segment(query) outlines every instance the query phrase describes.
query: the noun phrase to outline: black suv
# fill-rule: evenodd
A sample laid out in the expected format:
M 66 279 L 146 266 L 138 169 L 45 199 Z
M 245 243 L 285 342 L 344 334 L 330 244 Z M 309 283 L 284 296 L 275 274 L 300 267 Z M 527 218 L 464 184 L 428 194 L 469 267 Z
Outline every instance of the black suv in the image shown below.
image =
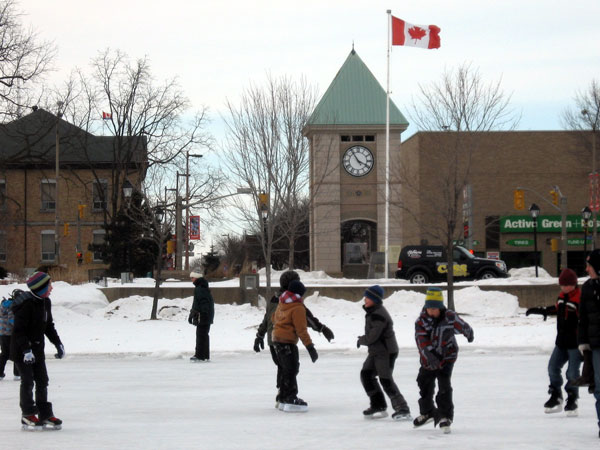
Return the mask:
M 441 246 L 423 246 L 414 245 L 402 247 L 399 257 L 396 278 L 407 279 L 414 284 L 421 284 L 431 282 L 442 282 L 446 280 L 447 268 L 447 258 L 445 248 Z M 505 261 L 481 258 L 473 255 L 466 249 L 456 245 L 453 249 L 454 271 L 454 277 L 455 281 L 495 278 L 500 277 L 504 278 L 508 277 Z

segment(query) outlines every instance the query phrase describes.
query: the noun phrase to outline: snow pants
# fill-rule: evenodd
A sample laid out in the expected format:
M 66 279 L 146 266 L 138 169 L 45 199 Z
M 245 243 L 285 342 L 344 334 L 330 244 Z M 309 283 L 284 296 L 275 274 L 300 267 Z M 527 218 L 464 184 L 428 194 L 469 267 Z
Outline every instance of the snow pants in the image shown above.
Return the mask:
M 563 366 L 568 362 L 566 374 L 567 381 L 565 385 L 565 389 L 568 393 L 578 397 L 579 388 L 570 384 L 579 377 L 580 373 L 579 369 L 582 361 L 582 356 L 577 348 L 571 349 L 561 349 L 557 346 L 555 346 L 548 364 L 548 371 L 551 389 L 560 394 L 563 383 L 563 379 L 561 373 Z
M 279 370 L 281 371 L 280 390 L 280 402 L 287 403 L 293 401 L 297 396 L 298 392 L 297 377 L 300 365 L 298 347 L 294 344 L 281 343 L 275 342 L 274 346 L 279 364 Z
M 0 375 L 4 374 L 6 364 L 9 359 L 10 349 L 11 335 L 0 335 Z M 16 364 L 13 364 L 13 376 L 19 376 L 19 372 Z
M 382 387 L 390 399 L 392 406 L 396 411 L 406 408 L 407 404 L 392 376 L 395 363 L 398 353 L 386 354 L 368 355 L 363 364 L 360 374 L 361 382 L 370 400 L 370 406 L 373 408 L 387 408 L 386 401 L 382 391 Z
M 277 371 L 276 386 L 278 390 L 280 389 L 282 381 L 282 372 L 277 354 L 274 345 L 269 345 L 270 352 L 274 363 L 277 367 Z
M 36 359 L 33 364 L 26 364 L 20 360 L 15 362 L 18 368 L 21 377 L 20 392 L 20 405 L 23 416 L 28 415 L 39 414 L 40 421 L 53 416 L 52 405 L 47 398 L 47 388 L 49 380 L 46 367 L 44 355 L 35 354 Z M 35 403 L 34 401 L 33 392 L 35 384 Z
M 428 370 L 422 367 L 419 370 L 417 381 L 420 392 L 419 406 L 420 414 L 433 414 L 437 419 L 446 418 L 453 420 L 454 408 L 452 397 L 451 377 L 454 363 L 450 363 L 444 365 L 441 369 L 433 370 Z M 435 398 L 437 406 L 437 411 L 433 401 L 436 379 L 438 383 L 438 392 Z
M 195 355 L 198 359 L 203 360 L 210 360 L 210 342 L 209 333 L 211 324 L 207 324 L 199 323 L 196 328 L 196 340 Z

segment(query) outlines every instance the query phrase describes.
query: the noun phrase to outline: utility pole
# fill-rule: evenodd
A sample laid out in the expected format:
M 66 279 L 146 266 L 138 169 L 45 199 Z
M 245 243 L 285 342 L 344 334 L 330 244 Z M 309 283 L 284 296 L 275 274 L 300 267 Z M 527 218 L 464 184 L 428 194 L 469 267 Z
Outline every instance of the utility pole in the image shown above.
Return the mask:
M 55 259 L 56 265 L 60 265 L 60 251 L 59 228 L 59 178 L 60 150 L 59 139 L 60 141 L 59 132 L 59 123 L 62 116 L 61 109 L 64 103 L 58 100 L 57 105 L 58 109 L 56 117 L 55 144 L 55 216 L 55 232 L 54 236 L 55 240 Z
M 189 226 L 190 228 L 189 219 L 189 204 L 190 200 L 189 183 L 190 172 L 189 171 L 189 157 L 202 158 L 204 155 L 190 155 L 189 150 L 186 154 L 186 183 L 185 206 L 185 245 L 186 249 L 185 256 L 185 270 L 189 272 Z

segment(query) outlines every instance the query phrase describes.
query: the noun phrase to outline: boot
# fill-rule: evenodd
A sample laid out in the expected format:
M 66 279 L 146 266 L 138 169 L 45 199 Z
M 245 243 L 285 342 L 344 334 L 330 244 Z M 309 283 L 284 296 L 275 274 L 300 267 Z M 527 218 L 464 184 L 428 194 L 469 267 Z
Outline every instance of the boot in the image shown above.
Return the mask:
M 577 398 L 578 398 L 577 394 L 573 393 L 569 393 L 568 396 L 564 410 L 567 414 L 569 416 L 570 416 L 574 417 L 578 415 L 578 409 Z
M 576 386 L 591 386 L 594 382 L 594 374 L 592 358 L 592 351 L 586 349 L 583 353 L 583 365 L 582 372 L 581 376 L 572 382 L 571 385 Z
M 550 387 L 549 392 L 551 395 L 550 399 L 544 404 L 545 413 L 554 413 L 562 411 L 562 406 L 563 400 L 562 395 L 560 391 Z

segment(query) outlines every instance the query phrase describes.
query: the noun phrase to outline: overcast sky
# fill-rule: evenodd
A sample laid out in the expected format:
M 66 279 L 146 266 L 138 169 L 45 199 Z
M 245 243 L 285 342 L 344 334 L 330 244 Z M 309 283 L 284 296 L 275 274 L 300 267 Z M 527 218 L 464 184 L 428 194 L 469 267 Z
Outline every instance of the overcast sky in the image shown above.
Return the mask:
M 414 24 L 435 24 L 441 28 L 441 48 L 437 50 L 393 47 L 391 66 L 392 99 L 411 122 L 409 104 L 419 84 L 439 79 L 442 72 L 467 61 L 480 70 L 483 78 L 492 81 L 501 78 L 504 90 L 512 95 L 512 105 L 523 114 L 519 129 L 561 129 L 560 112 L 571 104 L 575 92 L 586 88 L 594 77 L 600 80 L 600 1 L 596 0 L 437 0 L 401 1 L 305 0 L 301 1 L 111 0 L 92 1 L 72 0 L 21 0 L 17 7 L 25 14 L 22 21 L 35 29 L 43 39 L 54 41 L 59 50 L 53 81 L 64 80 L 74 67 L 85 68 L 98 51 L 108 47 L 121 49 L 133 57 L 148 56 L 158 80 L 177 76 L 194 106 L 207 105 L 215 119 L 214 132 L 218 138 L 222 133 L 219 118 L 227 98 L 234 101 L 250 82 L 263 83 L 266 73 L 304 76 L 324 93 L 355 43 L 355 50 L 385 88 L 386 77 L 387 8 L 396 16 Z M 417 132 L 410 126 L 407 135 Z

